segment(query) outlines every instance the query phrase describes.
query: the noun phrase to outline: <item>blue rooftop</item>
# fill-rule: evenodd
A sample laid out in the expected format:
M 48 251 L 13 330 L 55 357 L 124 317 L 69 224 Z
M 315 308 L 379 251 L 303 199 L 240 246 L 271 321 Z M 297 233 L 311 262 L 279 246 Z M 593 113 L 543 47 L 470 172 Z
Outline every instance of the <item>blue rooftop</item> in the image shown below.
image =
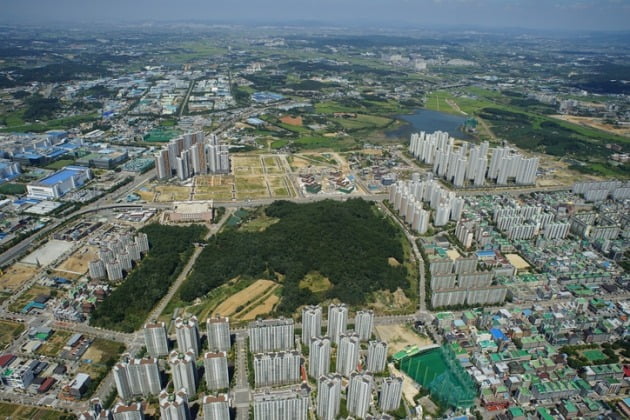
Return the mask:
M 486 257 L 491 257 L 495 256 L 495 252 L 492 250 L 482 250 L 476 252 L 476 255 L 481 258 Z
M 78 166 L 69 166 L 41 180 L 40 179 L 39 183 L 50 186 L 51 185 L 55 185 L 59 183 L 63 182 L 75 175 L 79 172 L 83 172 L 86 168 Z
M 489 330 L 494 340 L 507 340 L 507 338 L 504 333 L 500 330 L 496 328 L 493 328 Z

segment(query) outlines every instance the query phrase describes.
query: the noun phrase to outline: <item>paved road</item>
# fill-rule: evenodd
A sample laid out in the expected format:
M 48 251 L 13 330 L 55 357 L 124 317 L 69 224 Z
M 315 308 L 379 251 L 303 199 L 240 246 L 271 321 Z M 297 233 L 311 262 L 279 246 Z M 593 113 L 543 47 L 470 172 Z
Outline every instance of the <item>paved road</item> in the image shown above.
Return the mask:
M 233 401 L 237 411 L 236 416 L 237 420 L 249 420 L 249 412 L 250 390 L 248 380 L 247 347 L 246 349 L 247 331 L 239 331 L 236 335 L 236 346 L 235 378 L 236 376 L 235 386 L 233 390 Z

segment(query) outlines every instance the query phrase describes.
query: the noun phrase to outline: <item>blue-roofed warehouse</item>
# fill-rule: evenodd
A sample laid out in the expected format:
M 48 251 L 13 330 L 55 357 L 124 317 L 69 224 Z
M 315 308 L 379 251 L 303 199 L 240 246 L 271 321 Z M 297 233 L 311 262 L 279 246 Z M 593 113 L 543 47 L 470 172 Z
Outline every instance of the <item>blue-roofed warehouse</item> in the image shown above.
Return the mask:
M 82 166 L 68 166 L 53 174 L 45 177 L 37 181 L 27 185 L 28 196 L 32 198 L 49 200 L 59 198 L 68 192 L 85 184 L 92 176 L 90 169 Z

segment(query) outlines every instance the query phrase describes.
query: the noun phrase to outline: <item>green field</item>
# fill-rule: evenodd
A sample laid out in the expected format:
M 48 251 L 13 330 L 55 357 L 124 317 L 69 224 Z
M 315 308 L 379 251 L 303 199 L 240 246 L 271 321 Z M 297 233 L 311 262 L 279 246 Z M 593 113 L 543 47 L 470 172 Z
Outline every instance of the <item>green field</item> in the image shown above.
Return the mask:
M 93 114 L 89 114 L 51 120 L 40 123 L 26 124 L 10 126 L 0 130 L 0 132 L 36 132 L 38 133 L 58 129 L 67 129 L 75 127 L 85 122 L 91 122 L 98 119 L 98 114 L 94 113 Z
M 151 131 L 145 135 L 144 140 L 146 142 L 152 143 L 153 142 L 167 142 L 172 139 L 177 137 L 181 134 L 178 130 L 167 128 L 159 128 Z
M 0 186 L 0 194 L 15 195 L 21 194 L 25 194 L 27 190 L 25 185 L 24 184 L 12 183 L 5 183 L 1 185 Z
M 24 324 L 8 321 L 0 320 L 0 349 L 2 349 L 9 344 L 21 334 L 25 329 Z
M 594 362 L 607 359 L 608 358 L 601 350 L 597 349 L 591 349 L 587 350 L 580 351 L 589 361 Z
M 58 170 L 66 166 L 74 164 L 75 160 L 71 159 L 62 159 L 54 162 L 50 164 L 45 167 L 47 169 Z
M 0 402 L 0 417 L 7 419 L 20 419 L 43 420 L 58 420 L 63 418 L 67 418 L 71 419 L 76 417 L 71 415 L 66 416 L 60 411 L 38 407 L 27 406 L 2 402 Z

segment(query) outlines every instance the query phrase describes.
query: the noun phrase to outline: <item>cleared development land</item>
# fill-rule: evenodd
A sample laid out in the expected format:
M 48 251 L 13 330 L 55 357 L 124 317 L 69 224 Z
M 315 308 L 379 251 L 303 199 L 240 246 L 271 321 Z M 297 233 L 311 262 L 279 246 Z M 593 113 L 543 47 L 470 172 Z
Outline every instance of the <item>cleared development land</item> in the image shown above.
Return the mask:
M 423 347 L 434 343 L 427 337 L 423 337 L 412 331 L 410 327 L 405 325 L 382 325 L 375 327 L 376 333 L 380 339 L 386 341 L 389 345 L 388 350 L 388 354 L 391 355 L 403 349 L 407 346 L 411 346 L 415 345 L 419 347 Z
M 212 313 L 213 315 L 232 316 L 239 312 L 241 312 L 263 295 L 267 293 L 271 290 L 276 289 L 279 285 L 273 281 L 260 279 L 256 281 L 246 288 L 231 296 L 216 307 Z
M 38 271 L 35 267 L 28 265 L 17 263 L 9 267 L 0 278 L 0 289 L 12 291 L 16 290 L 25 282 L 32 278 Z
M 81 247 L 63 262 L 55 268 L 58 271 L 63 271 L 78 274 L 83 274 L 87 272 L 89 262 L 97 258 L 97 248 L 90 246 L 85 247 Z

